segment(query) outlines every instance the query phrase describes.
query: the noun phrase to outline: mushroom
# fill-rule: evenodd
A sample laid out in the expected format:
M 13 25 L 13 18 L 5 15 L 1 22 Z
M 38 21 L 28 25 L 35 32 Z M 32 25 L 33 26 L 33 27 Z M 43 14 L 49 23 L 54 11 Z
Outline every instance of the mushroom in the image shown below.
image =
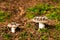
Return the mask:
M 19 24 L 15 22 L 11 22 L 13 23 L 9 23 L 7 26 L 11 28 L 11 32 L 14 33 L 15 33 L 15 29 L 21 24 Z
M 46 24 L 50 25 L 56 24 L 51 22 L 53 21 L 49 19 L 45 16 L 38 16 L 36 17 L 35 17 L 31 20 L 29 20 L 37 23 L 39 23 L 39 28 L 41 29 L 45 27 L 45 23 Z M 52 24 L 51 24 L 51 23 L 52 23 Z

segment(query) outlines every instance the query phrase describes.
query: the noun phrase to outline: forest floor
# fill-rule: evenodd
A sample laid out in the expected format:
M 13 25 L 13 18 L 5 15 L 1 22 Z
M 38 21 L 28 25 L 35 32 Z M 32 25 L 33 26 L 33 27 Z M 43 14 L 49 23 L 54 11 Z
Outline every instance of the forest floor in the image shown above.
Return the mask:
M 52 0 L 54 1 L 50 0 L 0 0 L 0 10 L 7 12 L 11 14 L 10 17 L 11 15 L 10 19 L 6 19 L 6 21 L 4 22 L 0 22 L 0 40 L 60 40 L 60 30 L 56 30 L 56 28 L 52 26 L 48 27 L 48 26 L 44 29 L 42 29 L 40 30 L 37 25 L 38 25 L 38 24 L 31 22 L 27 22 L 29 19 L 25 17 L 25 16 L 27 12 L 26 10 L 31 7 L 33 7 L 37 5 L 38 4 L 51 4 L 55 6 L 60 5 L 60 1 L 58 0 Z M 7 27 L 7 24 L 12 22 L 16 22 L 20 24 L 21 25 L 17 28 L 15 33 L 11 33 L 11 31 L 9 27 Z M 57 29 L 60 28 L 59 26 Z M 32 15 L 31 13 L 30 17 Z M 22 14 L 21 12 L 22 10 Z M 29 17 L 29 16 L 28 15 L 28 17 Z M 60 23 L 60 20 L 59 21 Z

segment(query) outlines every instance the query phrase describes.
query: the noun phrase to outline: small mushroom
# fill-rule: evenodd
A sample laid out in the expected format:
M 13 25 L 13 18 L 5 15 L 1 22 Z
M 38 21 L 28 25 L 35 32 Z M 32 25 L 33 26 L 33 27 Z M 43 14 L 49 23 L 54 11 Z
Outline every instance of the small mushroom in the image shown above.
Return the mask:
M 21 24 L 19 24 L 15 22 L 11 22 L 13 23 L 9 23 L 7 26 L 11 28 L 11 32 L 14 33 L 15 33 L 15 29 Z
M 36 17 L 35 17 L 27 22 L 32 22 L 39 23 L 39 28 L 41 28 L 41 29 L 45 27 L 45 24 L 51 26 L 57 25 L 56 24 L 57 21 L 55 20 L 51 20 L 49 19 L 45 16 L 38 16 Z
M 46 21 L 48 18 L 44 16 L 37 16 L 39 17 L 34 17 L 31 21 L 38 23 L 39 23 L 39 28 L 41 28 L 41 29 L 45 27 L 44 23 L 48 22 Z

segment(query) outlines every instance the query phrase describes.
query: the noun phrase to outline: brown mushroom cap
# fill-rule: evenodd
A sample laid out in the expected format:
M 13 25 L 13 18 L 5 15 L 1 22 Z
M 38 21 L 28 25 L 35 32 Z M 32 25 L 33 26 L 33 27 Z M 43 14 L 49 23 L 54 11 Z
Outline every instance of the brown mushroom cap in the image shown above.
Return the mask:
M 51 20 L 49 19 L 45 16 L 37 16 L 39 17 L 34 17 L 31 21 L 38 23 L 41 23 L 39 22 L 49 25 L 55 25 L 55 20 Z
M 47 17 L 43 16 L 37 16 L 39 17 L 34 17 L 32 20 L 32 21 L 37 23 L 41 22 L 42 23 L 46 23 L 47 21 Z

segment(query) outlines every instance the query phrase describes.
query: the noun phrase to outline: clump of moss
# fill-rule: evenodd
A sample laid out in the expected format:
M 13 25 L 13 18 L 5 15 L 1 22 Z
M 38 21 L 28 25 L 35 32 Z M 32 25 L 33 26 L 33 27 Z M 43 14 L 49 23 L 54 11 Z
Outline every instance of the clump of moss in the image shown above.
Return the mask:
M 55 26 L 55 28 L 56 30 L 60 30 L 60 22 L 57 22 Z
M 3 36 L 5 40 L 10 40 L 11 39 L 11 35 L 6 33 L 4 33 Z
M 20 36 L 21 37 L 20 40 L 26 40 L 28 36 L 28 35 L 26 31 L 25 31 L 21 33 Z
M 10 18 L 10 14 L 7 12 L 1 11 L 0 9 L 0 22 L 2 22 L 7 21 L 5 20 Z
M 60 1 L 58 0 L 51 0 L 52 2 L 56 2 L 56 3 Z
M 35 17 L 35 14 L 29 13 L 27 13 L 25 17 L 30 19 Z
M 31 26 L 30 22 L 29 24 L 28 22 L 27 27 L 30 28 Z
M 54 7 L 52 5 L 46 4 L 39 4 L 33 7 L 28 8 L 27 10 L 26 17 L 28 18 L 32 18 L 38 15 L 42 15 L 46 13 L 47 11 L 52 9 Z
M 60 14 L 56 13 L 57 12 L 54 12 L 50 13 L 46 14 L 46 15 L 49 19 L 56 20 L 60 20 Z
M 33 7 L 27 9 L 29 10 L 26 11 L 33 13 L 31 12 L 37 13 L 41 15 L 47 13 L 45 12 L 53 8 L 53 6 L 48 4 L 39 4 Z

